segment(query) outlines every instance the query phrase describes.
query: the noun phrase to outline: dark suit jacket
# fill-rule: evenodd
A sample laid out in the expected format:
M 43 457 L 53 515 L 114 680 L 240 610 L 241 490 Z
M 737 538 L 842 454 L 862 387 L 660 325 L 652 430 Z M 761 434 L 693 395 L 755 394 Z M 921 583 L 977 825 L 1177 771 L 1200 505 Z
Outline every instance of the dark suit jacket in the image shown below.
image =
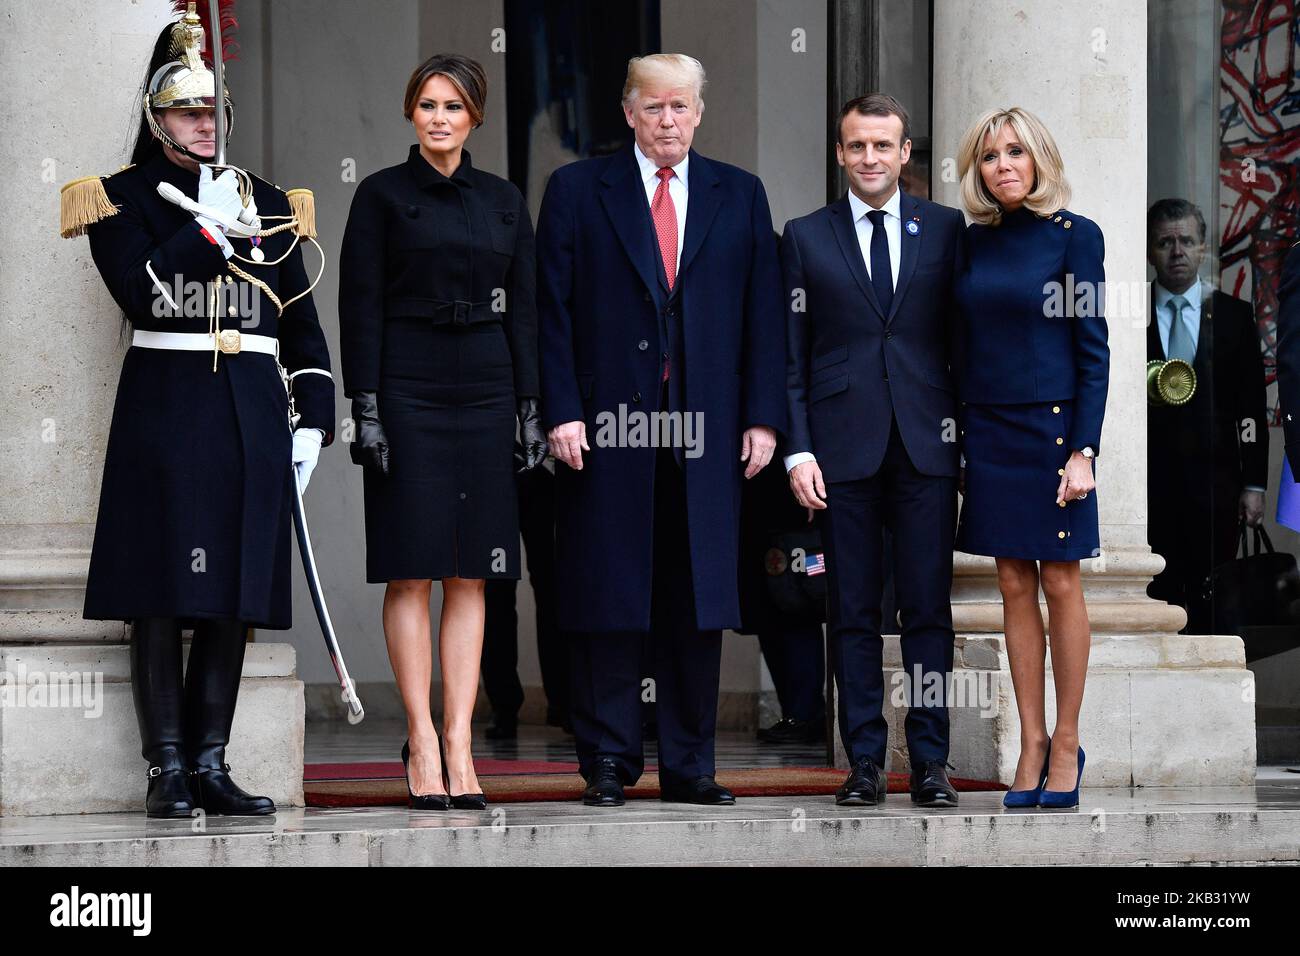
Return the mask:
M 1286 453 L 1294 475 L 1300 481 L 1300 242 L 1290 248 L 1285 260 L 1278 290 L 1279 301 L 1277 319 L 1276 363 L 1278 392 Z
M 848 481 L 872 476 L 882 464 L 894 416 L 909 455 L 919 471 L 931 475 L 956 476 L 958 469 L 957 407 L 951 370 L 953 325 L 952 282 L 959 260 L 964 221 L 959 211 L 903 193 L 900 208 L 902 223 L 899 275 L 889 315 L 881 312 L 861 253 L 847 195 L 828 206 L 786 224 L 780 247 L 786 295 L 788 350 L 787 378 L 790 436 L 786 453 L 813 452 L 826 481 Z M 911 221 L 919 227 L 914 235 L 905 227 Z
M 1182 603 L 1199 595 L 1202 580 L 1215 565 L 1231 559 L 1237 547 L 1238 501 L 1244 485 L 1267 486 L 1268 446 L 1264 368 L 1256 324 L 1250 304 L 1217 291 L 1202 303 L 1201 321 L 1193 367 L 1197 382 L 1193 398 L 1183 406 L 1148 406 L 1149 543 L 1167 561 L 1153 594 Z M 1151 321 L 1148 328 L 1148 360 L 1165 360 L 1152 296 Z M 1169 585 L 1191 586 L 1191 592 L 1165 592 Z
M 1268 448 L 1265 375 L 1258 332 L 1251 305 L 1217 290 L 1202 306 L 1197 352 L 1192 366 L 1198 379 L 1195 395 L 1185 406 L 1150 406 L 1148 418 L 1150 462 L 1149 471 L 1153 491 L 1160 488 L 1159 481 L 1178 473 L 1213 476 L 1217 487 L 1231 490 L 1231 507 L 1235 512 L 1237 496 L 1244 485 L 1267 486 Z M 1148 360 L 1165 359 L 1152 297 L 1152 317 L 1148 330 Z M 1243 435 L 1253 435 L 1253 441 L 1243 441 Z
M 784 374 L 785 354 L 777 257 L 766 193 L 757 177 L 741 169 L 690 152 L 687 219 L 675 286 L 671 297 L 662 276 L 646 194 L 630 144 L 614 155 L 571 163 L 551 174 L 538 220 L 538 242 L 542 417 L 546 427 L 582 419 L 591 445 L 582 471 L 557 466 L 557 578 L 562 628 L 581 631 L 649 630 L 656 447 L 601 447 L 597 416 L 659 411 L 663 352 L 673 351 L 671 378 L 686 412 L 702 412 L 702 455 L 684 458 L 691 562 L 697 623 L 702 630 L 738 626 L 737 558 L 742 471 L 740 441 L 744 429 L 761 424 L 785 432 Z

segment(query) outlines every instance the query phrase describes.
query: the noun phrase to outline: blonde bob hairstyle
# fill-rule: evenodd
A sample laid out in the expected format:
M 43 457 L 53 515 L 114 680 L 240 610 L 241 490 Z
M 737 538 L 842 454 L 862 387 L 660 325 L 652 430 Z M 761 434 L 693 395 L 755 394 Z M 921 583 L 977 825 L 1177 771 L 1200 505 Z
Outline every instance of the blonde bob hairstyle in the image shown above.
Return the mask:
M 694 90 L 697 108 L 702 112 L 704 107 L 703 92 L 707 80 L 702 64 L 696 58 L 683 54 L 652 54 L 630 58 L 621 103 L 626 107 L 630 107 L 644 86 L 689 86 Z
M 1056 143 L 1044 124 L 1033 114 L 1019 107 L 993 109 L 980 116 L 963 136 L 959 149 L 958 165 L 962 206 L 974 221 L 990 225 L 998 225 L 1004 212 L 984 183 L 980 168 L 986 137 L 995 140 L 1005 126 L 1009 125 L 1016 139 L 1026 150 L 1034 166 L 1034 183 L 1024 202 L 1024 207 L 1041 216 L 1054 213 L 1068 205 L 1072 193 L 1064 175 L 1064 166 Z

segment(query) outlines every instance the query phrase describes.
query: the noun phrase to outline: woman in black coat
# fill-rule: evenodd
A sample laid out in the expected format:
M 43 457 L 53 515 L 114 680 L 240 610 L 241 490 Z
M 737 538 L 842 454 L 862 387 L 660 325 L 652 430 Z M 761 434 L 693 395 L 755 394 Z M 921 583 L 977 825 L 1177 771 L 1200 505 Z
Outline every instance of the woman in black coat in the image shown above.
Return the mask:
M 487 80 L 481 64 L 457 55 L 435 55 L 415 69 L 407 86 L 403 109 L 418 138 L 404 163 L 374 173 L 359 184 L 350 211 L 341 253 L 340 314 L 344 379 L 357 429 L 350 453 L 364 470 L 368 583 L 386 582 L 383 618 L 389 654 L 408 718 L 408 740 L 402 751 L 413 809 L 485 806 L 471 760 L 471 717 L 478 685 L 484 621 L 484 579 L 520 577 L 519 527 L 513 473 L 516 414 L 523 429 L 524 467 L 536 467 L 547 455 L 539 420 L 533 234 L 524 198 L 510 182 L 474 168 L 463 143 L 483 119 Z M 444 697 L 445 766 L 429 708 L 431 669 L 429 598 L 433 578 L 442 581 L 443 603 L 439 640 Z
M 295 462 L 304 487 L 321 447 L 332 439 L 334 390 L 327 347 L 310 293 L 299 242 L 311 232 L 308 217 L 276 185 L 248 177 L 261 228 L 245 229 L 235 220 L 243 205 L 233 170 L 213 179 L 208 165 L 216 150 L 211 71 L 205 71 L 209 96 L 191 95 L 200 83 L 174 84 L 193 64 L 173 60 L 171 27 L 160 34 L 146 77 L 147 101 L 131 166 L 108 178 L 88 177 L 63 187 L 63 235 L 88 234 L 94 263 L 132 330 L 131 346 L 125 353 L 109 434 L 84 609 L 86 619 L 130 621 L 132 681 L 144 757 L 149 761 L 148 816 L 187 817 L 197 808 L 216 814 L 259 815 L 275 811 L 269 798 L 247 795 L 231 781 L 225 761 L 249 628 L 288 629 L 291 624 L 290 532 Z M 194 627 L 187 674 L 182 675 L 181 627 Z M 292 434 L 283 372 L 291 378 L 298 427 Z M 181 197 L 204 205 L 203 214 L 176 204 Z M 160 183 L 173 190 L 171 202 L 158 193 Z

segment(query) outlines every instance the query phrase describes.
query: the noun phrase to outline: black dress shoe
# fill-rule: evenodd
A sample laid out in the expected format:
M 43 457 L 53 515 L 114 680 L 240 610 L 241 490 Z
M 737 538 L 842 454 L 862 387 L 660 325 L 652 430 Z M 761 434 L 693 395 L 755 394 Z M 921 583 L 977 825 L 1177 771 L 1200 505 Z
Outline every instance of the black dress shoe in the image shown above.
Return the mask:
M 597 759 L 588 778 L 588 785 L 584 791 L 583 802 L 586 806 L 605 807 L 622 806 L 625 801 L 623 785 L 618 775 L 617 763 L 610 757 L 602 757 Z
M 884 804 L 888 789 L 888 780 L 885 771 L 869 758 L 863 757 L 854 763 L 845 782 L 837 791 L 835 799 L 837 806 L 863 806 Z
M 494 715 L 492 723 L 485 729 L 485 738 L 493 740 L 513 740 L 517 738 L 518 720 L 513 718 L 506 718 L 500 715 Z
M 759 740 L 766 743 L 786 744 L 815 743 L 825 741 L 825 719 L 807 721 L 786 717 L 769 727 L 759 730 L 757 735 Z
M 913 765 L 909 786 L 912 801 L 920 806 L 931 807 L 956 807 L 958 802 L 957 792 L 950 782 L 945 769 L 947 762 L 939 760 L 930 760 Z
M 735 797 L 728 789 L 718 784 L 712 776 L 701 776 L 689 782 L 670 782 L 661 780 L 661 801 L 715 806 L 734 805 Z

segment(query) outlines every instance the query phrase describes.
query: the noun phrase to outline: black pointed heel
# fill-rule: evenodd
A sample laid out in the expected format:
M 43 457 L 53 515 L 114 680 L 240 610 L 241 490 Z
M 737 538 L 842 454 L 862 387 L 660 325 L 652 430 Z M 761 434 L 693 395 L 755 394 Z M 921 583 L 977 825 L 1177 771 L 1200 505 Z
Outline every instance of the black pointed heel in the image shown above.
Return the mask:
M 410 752 L 409 739 L 404 743 L 401 753 L 401 757 L 404 768 L 408 793 L 408 808 L 414 810 L 447 811 L 453 806 L 447 793 L 418 795 L 414 794 L 411 789 L 409 774 L 409 758 Z
M 479 811 L 486 810 L 487 802 L 484 792 L 450 795 L 450 806 L 455 809 Z M 447 761 L 442 736 L 439 740 L 440 753 L 442 758 L 442 770 L 446 789 L 449 795 L 451 790 L 449 772 L 447 768 Z

